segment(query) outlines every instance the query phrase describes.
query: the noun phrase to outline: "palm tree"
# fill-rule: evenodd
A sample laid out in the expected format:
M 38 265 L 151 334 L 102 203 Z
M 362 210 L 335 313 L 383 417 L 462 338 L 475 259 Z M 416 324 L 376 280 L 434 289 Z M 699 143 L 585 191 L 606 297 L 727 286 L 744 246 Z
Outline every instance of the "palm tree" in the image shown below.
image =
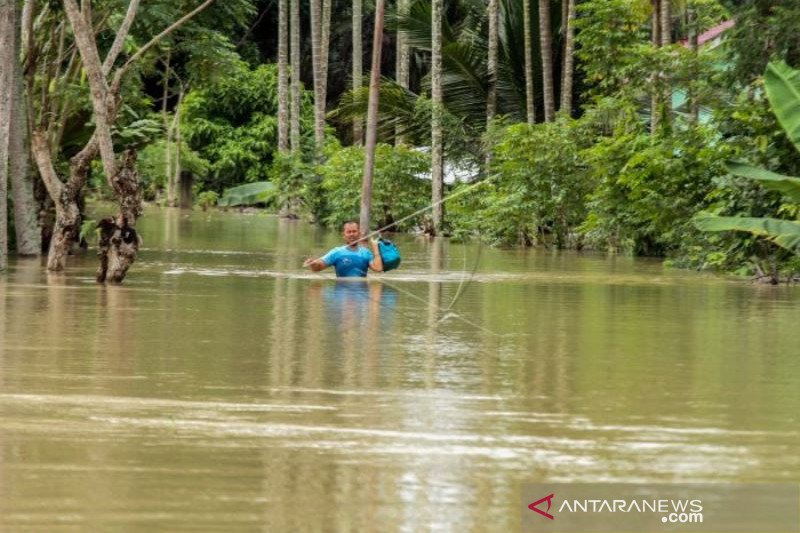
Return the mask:
M 432 0 L 431 27 L 431 67 L 432 121 L 431 126 L 432 184 L 433 226 L 432 230 L 435 235 L 440 233 L 443 220 L 443 157 L 442 134 L 443 109 L 442 74 L 442 42 L 443 0 Z
M 539 0 L 539 13 L 540 45 L 542 61 L 543 88 L 545 121 L 549 122 L 553 120 L 555 115 L 555 102 L 553 82 L 552 37 L 550 18 L 550 0 Z
M 406 32 L 398 27 L 397 34 L 396 73 L 396 79 L 399 86 L 406 90 L 409 88 L 410 74 L 410 54 L 408 40 Z M 397 0 L 397 10 L 400 17 L 404 16 L 408 13 L 409 0 Z M 395 131 L 395 144 L 401 144 L 406 142 L 402 133 L 402 129 L 398 126 Z
M 362 85 L 363 67 L 362 69 L 363 56 L 362 33 L 363 0 L 353 0 L 352 17 L 352 81 L 353 91 L 358 91 Z M 363 132 L 362 121 L 361 117 L 355 117 L 353 121 L 353 144 L 358 145 L 362 144 Z
M 494 117 L 496 113 L 497 85 L 498 43 L 499 45 L 498 29 L 499 9 L 498 0 L 489 0 L 488 9 L 488 58 L 487 65 L 489 80 L 487 103 L 487 125 Z
M 576 15 L 576 0 L 563 0 L 566 6 L 566 16 L 562 21 L 562 26 L 565 27 L 564 48 L 564 58 L 562 70 L 561 99 L 560 110 L 569 115 L 572 111 L 573 72 L 574 66 L 575 40 L 574 42 L 574 22 Z
M 533 66 L 532 32 L 531 17 L 530 18 L 531 5 L 530 0 L 524 0 L 523 5 L 524 35 L 525 76 L 526 106 L 526 115 L 528 124 L 535 124 L 535 119 L 534 87 Z
M 375 153 L 376 146 L 381 64 L 383 34 L 385 6 L 385 0 L 377 0 L 376 6 L 371 71 L 370 76 L 369 99 L 366 134 L 365 161 L 362 185 L 362 190 L 360 212 L 360 226 L 365 233 L 369 228 Z
M 299 4 L 300 0 L 290 0 L 290 12 L 291 78 L 290 123 L 290 136 L 292 153 L 297 154 L 301 151 L 300 130 L 300 116 L 301 112 L 300 85 L 301 58 L 300 43 L 300 11 Z
M 288 0 L 279 0 L 278 45 L 278 112 L 277 116 L 278 124 L 278 150 L 282 153 L 288 152 L 289 148 L 289 124 L 288 71 Z

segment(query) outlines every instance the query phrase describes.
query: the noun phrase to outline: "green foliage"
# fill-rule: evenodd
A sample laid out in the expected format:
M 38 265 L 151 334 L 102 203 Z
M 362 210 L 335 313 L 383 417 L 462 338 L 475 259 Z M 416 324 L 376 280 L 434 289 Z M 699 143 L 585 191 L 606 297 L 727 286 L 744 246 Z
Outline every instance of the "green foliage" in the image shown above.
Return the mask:
M 217 203 L 223 207 L 249 206 L 257 204 L 265 204 L 270 202 L 275 198 L 276 190 L 274 184 L 265 181 L 250 183 L 227 189 Z
M 236 184 L 263 180 L 269 176 L 271 166 L 277 151 L 277 68 L 273 65 L 263 65 L 253 70 L 240 63 L 228 76 L 205 88 L 193 91 L 186 96 L 183 106 L 183 117 L 184 133 L 190 146 L 209 162 L 209 173 L 200 183 L 203 188 L 220 191 Z M 312 127 L 312 111 L 309 99 L 311 95 L 304 96 L 303 130 L 310 131 Z
M 789 138 L 796 148 L 800 151 L 800 71 L 792 69 L 784 62 L 768 63 L 764 78 L 765 89 L 773 112 Z
M 203 211 L 207 211 L 209 207 L 216 205 L 219 199 L 219 194 L 215 191 L 204 191 L 199 193 L 197 197 L 196 203 L 200 206 Z
M 708 205 L 708 196 L 714 188 L 714 177 L 724 172 L 724 148 L 715 144 L 713 132 L 702 128 L 693 128 L 685 131 L 675 132 L 670 137 L 653 137 L 641 130 L 604 138 L 584 152 L 595 186 L 589 205 L 589 215 L 583 228 L 588 234 L 590 241 L 598 245 L 605 244 L 612 249 L 622 249 L 640 255 L 675 255 L 697 240 L 691 220 L 698 207 Z
M 167 143 L 163 138 L 145 147 L 139 154 L 137 167 L 145 198 L 151 200 L 157 196 L 158 192 L 165 189 L 168 181 L 166 173 L 166 150 L 170 149 L 172 167 L 174 172 L 177 148 L 174 142 Z M 209 163 L 197 153 L 190 149 L 186 143 L 181 143 L 180 158 L 181 169 L 191 172 L 202 182 L 209 170 Z
M 92 235 L 96 233 L 98 229 L 97 225 L 97 221 L 93 219 L 84 219 L 81 224 L 79 235 L 79 241 L 84 241 L 88 242 Z
M 380 143 L 376 149 L 371 218 L 373 227 L 383 227 L 408 215 L 428 205 L 430 201 L 430 181 L 420 178 L 430 172 L 430 156 L 402 145 L 395 147 Z M 330 145 L 327 155 L 327 161 L 317 169 L 323 179 L 322 186 L 325 192 L 330 211 L 323 221 L 337 227 L 346 220 L 358 218 L 364 161 L 364 149 L 360 147 L 338 148 Z M 396 229 L 402 231 L 411 229 L 420 223 L 419 217 L 399 223 Z
M 518 124 L 499 129 L 494 135 L 491 181 L 482 192 L 464 200 L 455 214 L 458 221 L 478 231 L 491 242 L 506 245 L 520 244 L 528 245 L 544 236 L 544 243 L 552 239 L 559 248 L 578 245 L 573 231 L 586 217 L 585 199 L 590 190 L 585 167 L 580 151 L 587 141 L 579 122 L 561 116 L 557 122 L 534 125 Z
M 698 228 L 704 231 L 718 232 L 725 231 L 742 231 L 765 237 L 779 246 L 800 255 L 800 222 L 760 217 L 737 217 L 715 216 L 706 213 L 702 213 L 693 219 Z

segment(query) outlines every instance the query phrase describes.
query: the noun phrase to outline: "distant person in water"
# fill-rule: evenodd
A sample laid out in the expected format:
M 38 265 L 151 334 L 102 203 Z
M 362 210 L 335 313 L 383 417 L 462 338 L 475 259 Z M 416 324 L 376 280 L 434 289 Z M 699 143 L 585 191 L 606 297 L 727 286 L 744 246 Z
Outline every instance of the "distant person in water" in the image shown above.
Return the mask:
M 378 272 L 383 271 L 383 262 L 378 247 L 377 240 L 369 240 L 369 249 L 363 244 L 364 238 L 360 230 L 358 222 L 348 221 L 343 224 L 343 236 L 345 245 L 334 248 L 320 259 L 309 258 L 302 265 L 317 273 L 331 266 L 335 268 L 337 277 L 366 277 L 369 269 Z

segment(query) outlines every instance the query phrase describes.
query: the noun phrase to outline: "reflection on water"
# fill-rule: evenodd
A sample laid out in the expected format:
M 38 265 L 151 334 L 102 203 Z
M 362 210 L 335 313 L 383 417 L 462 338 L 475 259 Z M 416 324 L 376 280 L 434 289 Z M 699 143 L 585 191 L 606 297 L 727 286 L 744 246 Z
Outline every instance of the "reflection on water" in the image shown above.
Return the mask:
M 656 262 L 604 256 L 492 250 L 400 236 L 405 261 L 401 270 L 351 284 L 301 270 L 302 260 L 336 245 L 338 236 L 304 224 L 262 216 L 151 210 L 141 223 L 146 247 L 124 287 L 94 285 L 94 257 L 74 258 L 66 275 L 47 274 L 37 261 L 15 261 L 0 282 L 0 514 L 4 530 L 335 530 L 511 530 L 518 524 L 517 491 L 521 483 L 548 481 L 797 481 L 800 476 L 800 329 L 800 292 L 793 287 L 768 288 L 664 268 Z

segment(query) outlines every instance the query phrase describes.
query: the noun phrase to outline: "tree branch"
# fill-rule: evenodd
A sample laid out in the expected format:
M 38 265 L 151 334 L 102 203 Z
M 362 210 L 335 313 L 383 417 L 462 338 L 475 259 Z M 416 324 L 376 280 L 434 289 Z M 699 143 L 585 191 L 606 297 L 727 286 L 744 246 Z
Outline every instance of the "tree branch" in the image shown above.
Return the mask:
M 122 49 L 124 42 L 127 37 L 138 10 L 140 0 L 131 0 L 128 7 L 125 18 L 117 31 L 114 42 L 103 63 L 102 70 L 105 77 L 109 74 L 118 56 Z
M 178 20 L 152 39 L 141 48 L 120 67 L 116 70 L 111 86 L 111 94 L 116 95 L 118 94 L 123 76 L 129 69 L 131 65 L 162 39 L 170 34 L 189 20 L 212 4 L 215 0 L 206 0 L 192 11 L 188 13 Z
M 64 5 L 67 15 L 72 26 L 75 39 L 87 77 L 89 83 L 96 127 L 95 131 L 106 178 L 110 182 L 117 173 L 116 157 L 113 148 L 107 98 L 109 93 L 106 78 L 103 74 L 96 43 L 92 29 L 86 24 L 86 20 L 81 13 L 75 0 L 64 0 Z
M 32 154 L 37 164 L 41 177 L 50 196 L 56 202 L 63 191 L 64 185 L 56 174 L 52 161 L 47 135 L 38 129 L 33 129 L 31 139 L 31 148 Z

